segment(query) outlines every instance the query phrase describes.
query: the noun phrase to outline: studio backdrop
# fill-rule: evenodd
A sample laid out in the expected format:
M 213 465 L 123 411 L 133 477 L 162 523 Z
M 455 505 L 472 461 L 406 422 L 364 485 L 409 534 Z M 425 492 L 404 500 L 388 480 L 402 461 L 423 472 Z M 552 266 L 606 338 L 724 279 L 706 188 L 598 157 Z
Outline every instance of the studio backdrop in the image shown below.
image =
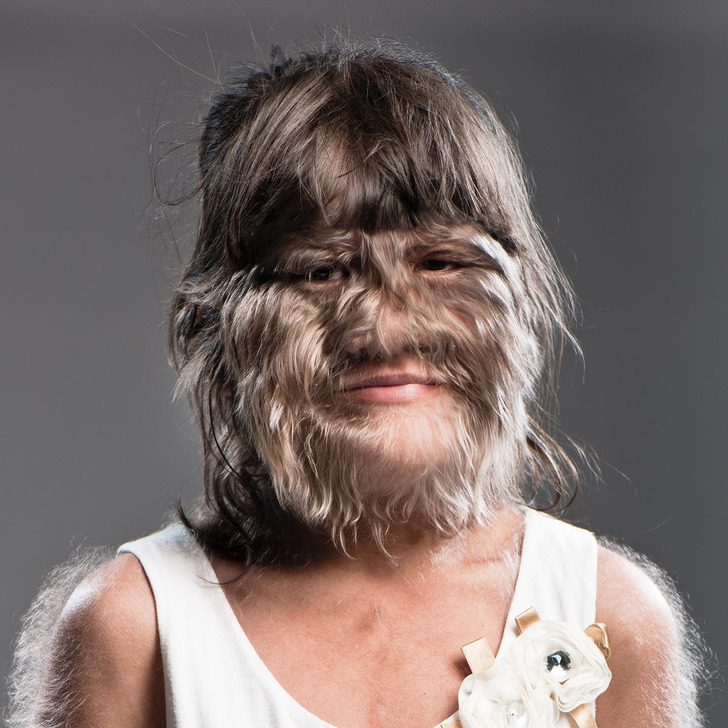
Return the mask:
M 2 389 L 0 548 L 2 674 L 10 669 L 11 641 L 45 573 L 82 543 L 116 545 L 157 529 L 179 496 L 190 501 L 201 488 L 198 440 L 184 404 L 172 404 L 173 376 L 165 360 L 165 311 L 171 285 L 194 230 L 190 211 L 159 213 L 151 191 L 155 169 L 171 194 L 183 190 L 191 156 L 173 142 L 194 139 L 194 124 L 226 66 L 266 58 L 273 42 L 293 51 L 298 42 L 332 37 L 336 28 L 355 37 L 387 35 L 426 50 L 485 93 L 516 136 L 535 183 L 535 206 L 557 256 L 573 282 L 582 310 L 575 332 L 583 347 L 585 364 L 567 352 L 561 371 L 560 428 L 597 452 L 602 474 L 585 476 L 583 492 L 568 517 L 624 541 L 662 565 L 677 582 L 721 665 L 728 659 L 726 551 L 726 413 L 728 409 L 726 205 L 728 201 L 728 4 L 719 0 L 585 3 L 581 0 L 522 1 L 248 0 L 4 0 L 0 9 L 2 101 L 0 385 Z M 713 726 L 728 725 L 728 712 L 718 679 L 708 702 Z

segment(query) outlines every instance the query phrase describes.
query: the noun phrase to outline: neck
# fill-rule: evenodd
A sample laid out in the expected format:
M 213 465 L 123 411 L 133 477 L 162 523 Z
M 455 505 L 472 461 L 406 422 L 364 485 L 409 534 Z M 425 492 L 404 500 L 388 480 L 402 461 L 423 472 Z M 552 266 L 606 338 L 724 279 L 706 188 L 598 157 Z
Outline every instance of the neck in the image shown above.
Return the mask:
M 384 550 L 370 538 L 362 536 L 346 555 L 330 545 L 322 546 L 314 561 L 318 567 L 345 571 L 350 574 L 370 575 L 385 578 L 390 575 L 400 577 L 408 573 L 422 574 L 465 562 L 489 562 L 502 558 L 514 536 L 521 532 L 522 512 L 518 507 L 502 508 L 486 522 L 472 526 L 456 536 L 446 536 L 431 528 L 422 528 L 410 522 L 394 525 L 388 529 Z

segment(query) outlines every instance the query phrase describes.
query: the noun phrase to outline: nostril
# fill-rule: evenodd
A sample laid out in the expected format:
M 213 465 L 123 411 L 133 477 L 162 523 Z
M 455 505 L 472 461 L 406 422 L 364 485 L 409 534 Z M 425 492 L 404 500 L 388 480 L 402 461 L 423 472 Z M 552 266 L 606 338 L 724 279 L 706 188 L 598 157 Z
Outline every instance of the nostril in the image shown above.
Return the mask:
M 364 356 L 366 354 L 367 346 L 367 342 L 365 336 L 359 335 L 352 338 L 346 345 L 345 350 L 348 355 L 356 357 Z

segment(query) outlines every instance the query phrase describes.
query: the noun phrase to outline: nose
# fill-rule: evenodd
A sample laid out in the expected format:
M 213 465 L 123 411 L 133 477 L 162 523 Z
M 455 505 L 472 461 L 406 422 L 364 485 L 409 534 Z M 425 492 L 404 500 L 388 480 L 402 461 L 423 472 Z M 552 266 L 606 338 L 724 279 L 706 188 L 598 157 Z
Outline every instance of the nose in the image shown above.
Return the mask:
M 371 358 L 380 357 L 391 358 L 412 348 L 412 327 L 405 310 L 404 299 L 395 298 L 387 302 L 381 301 L 375 312 L 371 325 L 352 338 L 347 347 L 347 353 L 357 356 L 366 355 Z

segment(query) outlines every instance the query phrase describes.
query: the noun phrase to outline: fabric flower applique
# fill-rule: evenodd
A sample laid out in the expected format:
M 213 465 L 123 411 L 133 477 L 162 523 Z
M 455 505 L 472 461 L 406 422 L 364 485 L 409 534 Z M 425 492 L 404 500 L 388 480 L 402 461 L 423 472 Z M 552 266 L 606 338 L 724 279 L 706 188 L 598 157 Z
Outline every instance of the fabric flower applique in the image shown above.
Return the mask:
M 559 718 L 559 711 L 549 692 L 542 688 L 530 688 L 520 675 L 495 665 L 486 671 L 469 675 L 462 683 L 458 697 L 460 722 L 463 728 L 539 728 L 543 726 L 550 726 Z
M 579 728 L 597 728 L 590 705 L 609 685 L 611 674 L 606 662 L 610 653 L 606 629 L 602 624 L 590 625 L 584 632 L 567 623 L 540 619 L 534 609 L 529 609 L 516 619 L 520 634 L 497 663 L 484 639 L 465 646 L 463 650 L 473 673 L 464 680 L 459 691 L 459 723 L 462 728 L 550 728 L 556 725 L 562 715 L 568 714 Z M 442 726 L 458 726 L 457 719 Z

